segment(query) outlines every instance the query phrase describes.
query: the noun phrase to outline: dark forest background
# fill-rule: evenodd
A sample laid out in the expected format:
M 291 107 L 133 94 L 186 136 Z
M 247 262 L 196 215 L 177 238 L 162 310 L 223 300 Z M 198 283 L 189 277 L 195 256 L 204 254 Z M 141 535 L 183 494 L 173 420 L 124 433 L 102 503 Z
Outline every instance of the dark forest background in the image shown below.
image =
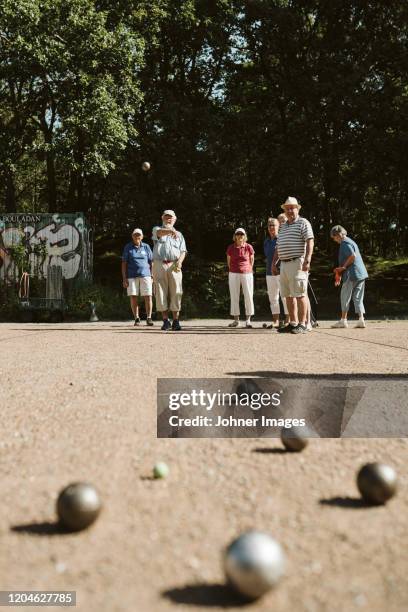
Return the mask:
M 396 258 L 408 254 L 408 204 L 407 143 L 408 129 L 407 40 L 408 4 L 403 0 L 376 1 L 364 0 L 148 0 L 1 0 L 0 23 L 0 212 L 85 211 L 95 229 L 95 255 L 117 254 L 132 227 L 141 226 L 149 237 L 164 208 L 175 208 L 192 257 L 208 261 L 222 260 L 234 226 L 246 226 L 251 242 L 261 244 L 268 214 L 278 214 L 286 195 L 294 195 L 303 203 L 302 213 L 313 223 L 318 251 L 332 253 L 328 231 L 335 222 L 344 225 L 366 254 L 378 258 Z M 145 159 L 152 164 L 149 173 L 141 169 Z

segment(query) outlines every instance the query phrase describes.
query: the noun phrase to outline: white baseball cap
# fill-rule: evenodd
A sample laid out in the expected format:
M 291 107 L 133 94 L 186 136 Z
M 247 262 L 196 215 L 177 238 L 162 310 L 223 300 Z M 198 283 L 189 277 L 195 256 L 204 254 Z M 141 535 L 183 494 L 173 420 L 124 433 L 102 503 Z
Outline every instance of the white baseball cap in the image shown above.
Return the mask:
M 176 218 L 176 215 L 174 211 L 170 209 L 168 209 L 164 211 L 162 216 L 171 216 Z
M 293 206 L 297 206 L 299 210 L 301 207 L 301 206 L 298 202 L 298 201 L 295 197 L 289 196 L 286 200 L 281 206 L 282 209 L 285 209 L 285 206 L 289 205 Z
M 245 235 L 246 235 L 246 232 L 244 228 L 240 227 L 235 230 L 234 235 L 240 233 L 241 233 Z
M 142 229 L 138 228 L 135 228 L 132 233 L 132 235 L 137 234 L 142 235 L 143 237 L 143 233 Z

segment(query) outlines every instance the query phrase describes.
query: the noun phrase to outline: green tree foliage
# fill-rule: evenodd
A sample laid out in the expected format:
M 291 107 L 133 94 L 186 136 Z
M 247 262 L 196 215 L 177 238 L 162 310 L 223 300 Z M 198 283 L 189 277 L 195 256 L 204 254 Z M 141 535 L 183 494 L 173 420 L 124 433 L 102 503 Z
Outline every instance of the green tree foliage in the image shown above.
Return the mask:
M 143 56 L 144 38 L 127 23 L 128 13 L 116 10 L 114 17 L 90 0 L 5 0 L 0 24 L 1 42 L 2 97 L 5 103 L 1 111 L 2 129 L 7 144 L 7 129 L 15 136 L 10 145 L 2 147 L 2 166 L 6 169 L 21 158 L 21 148 L 25 146 L 27 154 L 35 157 L 42 172 L 48 210 L 77 210 L 89 206 L 85 194 L 85 182 L 89 198 L 94 177 L 107 175 L 114 167 L 119 154 L 124 150 L 130 136 L 135 136 L 132 119 L 137 109 L 140 98 L 137 75 Z
M 263 233 L 265 216 L 279 211 L 279 205 L 289 193 L 302 200 L 304 215 L 312 220 L 321 246 L 326 245 L 330 224 L 341 222 L 370 252 L 385 255 L 408 250 L 408 190 L 406 164 L 408 109 L 407 5 L 404 1 L 322 0 L 122 0 L 3 0 L 0 18 L 0 193 L 3 210 L 83 210 L 90 213 L 99 234 L 107 233 L 122 237 L 134 223 L 148 230 L 164 207 L 176 208 L 183 229 L 199 255 L 221 255 L 234 225 L 245 224 L 252 239 Z M 150 161 L 152 170 L 146 174 L 140 169 L 144 160 Z

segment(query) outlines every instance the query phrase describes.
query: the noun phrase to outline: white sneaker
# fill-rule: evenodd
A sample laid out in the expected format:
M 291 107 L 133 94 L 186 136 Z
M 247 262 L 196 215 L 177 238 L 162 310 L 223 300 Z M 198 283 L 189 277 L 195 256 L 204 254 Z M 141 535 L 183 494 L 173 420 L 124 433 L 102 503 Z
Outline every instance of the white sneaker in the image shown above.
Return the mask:
M 306 327 L 307 332 L 311 332 L 313 329 L 312 325 L 309 322 Z
M 364 319 L 359 319 L 355 326 L 353 327 L 358 328 L 365 328 L 366 326 Z
M 330 327 L 333 328 L 347 328 L 348 326 L 348 324 L 346 320 L 339 320 Z

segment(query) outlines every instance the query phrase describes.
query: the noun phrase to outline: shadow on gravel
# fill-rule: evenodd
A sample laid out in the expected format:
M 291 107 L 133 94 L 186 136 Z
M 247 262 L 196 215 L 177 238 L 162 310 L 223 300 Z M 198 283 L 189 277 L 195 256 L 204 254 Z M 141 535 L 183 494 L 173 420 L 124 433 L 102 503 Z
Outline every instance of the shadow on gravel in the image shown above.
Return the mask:
M 189 328 L 183 327 L 180 331 L 174 332 L 171 330 L 164 332 L 158 328 L 156 330 L 148 329 L 142 329 L 138 328 L 137 331 L 132 329 L 125 329 L 113 332 L 114 333 L 135 333 L 139 332 L 145 334 L 155 334 L 160 333 L 171 336 L 175 334 L 178 335 L 215 335 L 224 334 L 228 335 L 239 334 L 245 335 L 254 334 L 265 334 L 265 330 L 261 329 L 244 329 L 246 328 L 238 329 L 227 329 L 223 328 L 219 329 L 209 328 L 202 329 L 198 328 Z
M 251 371 L 253 372 L 242 371 L 226 372 L 225 375 L 239 377 L 275 378 L 282 379 L 298 379 L 335 380 L 382 380 L 397 380 L 408 381 L 408 374 L 398 373 L 377 373 L 379 374 L 371 373 L 333 373 L 327 374 L 305 373 L 278 371 L 271 371 L 263 370 L 261 371 Z
M 51 522 L 47 521 L 46 522 L 22 524 L 9 527 L 12 532 L 19 533 L 34 535 L 39 536 L 48 536 L 65 535 L 72 534 L 71 531 L 63 527 L 60 523 L 56 522 Z
M 289 452 L 288 451 L 282 448 L 278 448 L 274 447 L 275 448 L 262 447 L 264 448 L 258 448 L 252 449 L 252 452 L 256 453 L 265 454 L 286 454 Z
M 227 585 L 221 584 L 197 584 L 193 585 L 188 585 L 184 587 L 174 588 L 163 592 L 162 596 L 177 604 L 193 605 L 207 607 L 220 607 L 224 608 L 235 607 L 242 607 L 247 606 L 251 603 L 239 596 L 232 588 Z
M 366 502 L 361 498 L 345 497 L 338 496 L 330 498 L 324 498 L 319 501 L 321 505 L 351 509 L 360 509 L 365 508 L 372 507 L 372 505 Z
M 364 343 L 371 344 L 378 346 L 383 346 L 388 348 L 392 348 L 401 350 L 408 351 L 408 348 L 396 345 L 390 345 L 385 343 L 377 342 L 370 340 L 366 340 L 360 337 L 352 337 L 341 334 L 334 333 L 330 333 L 322 330 L 318 333 L 334 337 L 343 340 L 355 341 Z
M 111 327 L 97 328 L 98 327 L 92 328 L 82 328 L 78 327 L 74 328 L 68 327 L 59 328 L 54 326 L 52 327 L 35 327 L 31 328 L 25 327 L 23 331 L 34 331 L 38 332 L 51 331 L 61 331 L 68 332 L 66 331 L 85 332 L 91 331 L 93 332 L 97 331 L 101 332 L 102 331 L 111 329 Z M 22 331 L 22 328 L 10 328 L 14 331 Z

